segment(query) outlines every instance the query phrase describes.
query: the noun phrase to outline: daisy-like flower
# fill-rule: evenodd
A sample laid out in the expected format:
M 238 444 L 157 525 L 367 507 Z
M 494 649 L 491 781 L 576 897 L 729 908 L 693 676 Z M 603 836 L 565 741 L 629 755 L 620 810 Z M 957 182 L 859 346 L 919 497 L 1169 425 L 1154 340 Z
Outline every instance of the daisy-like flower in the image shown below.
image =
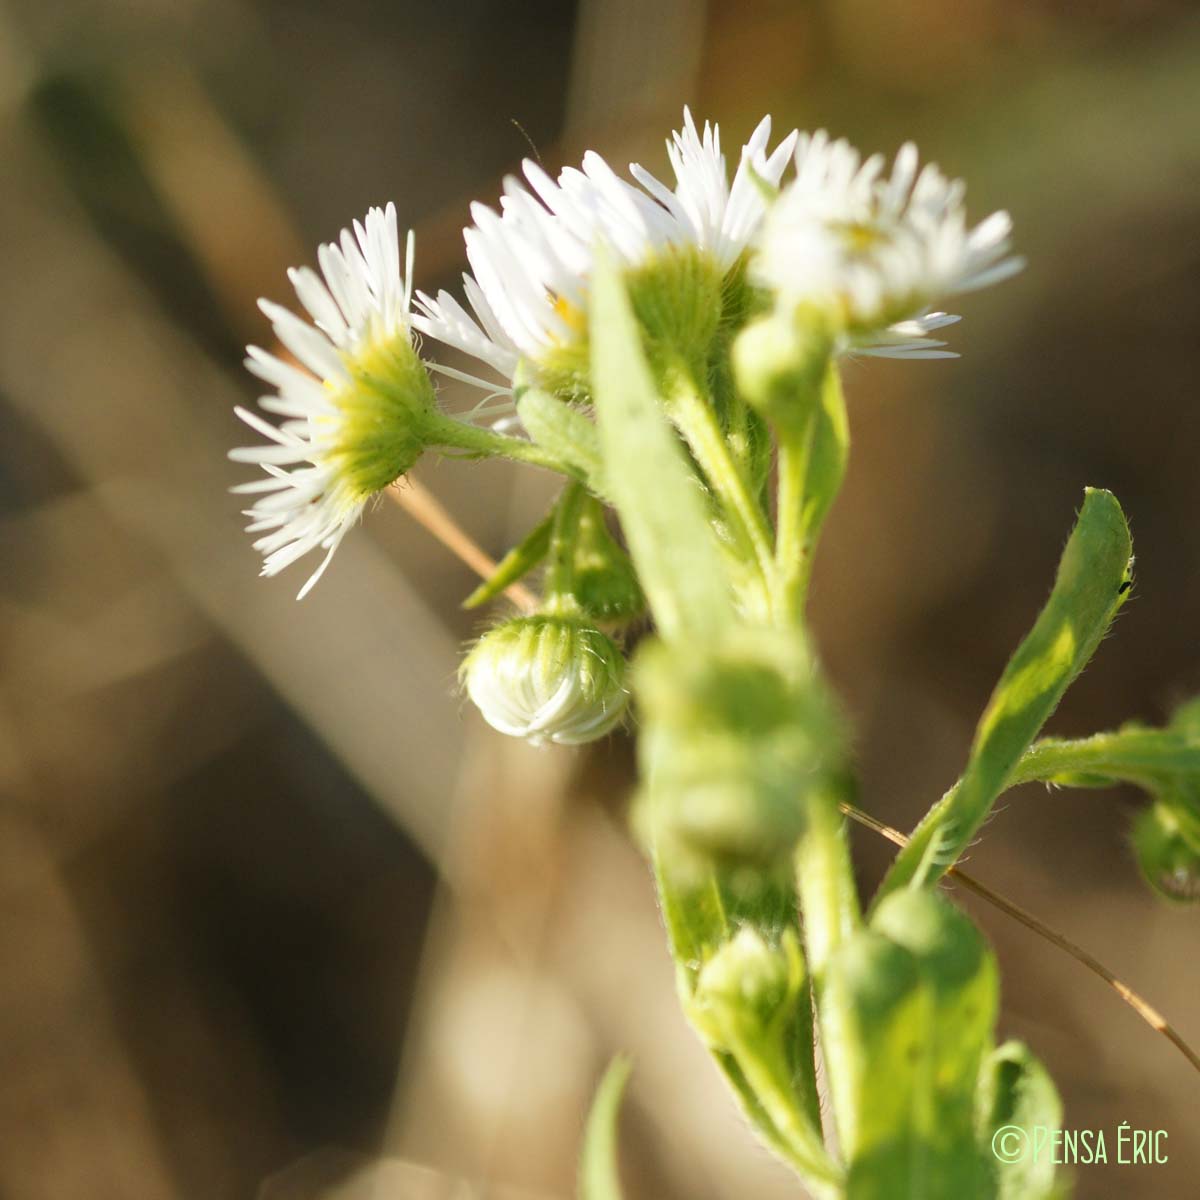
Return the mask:
M 413 238 L 409 234 L 403 275 L 395 209 L 390 203 L 385 210 L 371 208 L 364 221 L 342 232 L 339 243 L 322 245 L 317 252 L 321 275 L 306 267 L 289 270 L 289 278 L 311 322 L 265 299 L 259 302 L 279 341 L 299 362 L 299 367 L 255 346 L 248 347 L 247 369 L 277 390 L 258 401 L 263 410 L 286 418 L 278 426 L 241 407 L 236 415 L 266 439 L 264 444 L 230 451 L 232 460 L 261 465 L 268 477 L 238 486 L 235 491 L 259 496 L 246 514 L 252 519 L 247 531 L 262 534 L 253 545 L 264 555 L 263 574 L 271 577 L 313 549 L 325 549 L 325 557 L 299 593 L 301 598 L 313 587 L 368 500 L 412 468 L 428 441 L 437 413 L 433 384 L 413 344 L 410 315 Z
M 761 180 L 777 185 L 788 163 L 797 136 L 794 132 L 769 154 L 770 117 L 764 118 L 744 147 L 732 183 L 728 178 L 717 127 L 706 123 L 701 133 L 685 108 L 683 130 L 675 133 L 667 147 L 676 182 L 672 190 L 636 163 L 629 168 L 637 185 L 619 177 L 598 153 L 586 153 L 580 169 L 566 168 L 554 182 L 536 162 L 524 161 L 525 184 L 506 178 L 499 213 L 479 203 L 471 207 L 474 225 L 464 231 L 471 273 L 463 277 L 469 310 L 444 290 L 434 298 L 418 292 L 415 328 L 475 358 L 501 376 L 502 384 L 453 373 L 494 392 L 510 385 L 520 359 L 569 388 L 586 373 L 586 315 L 593 254 L 598 241 L 608 245 L 627 269 L 632 301 L 649 335 L 686 354 L 703 353 L 720 320 L 723 288 L 760 225 L 766 209 Z
M 963 205 L 964 183 L 946 178 L 932 163 L 918 171 L 918 151 L 910 142 L 897 153 L 890 176 L 884 176 L 885 158 L 877 154 L 865 160 L 846 140 L 833 141 L 822 131 L 801 137 L 796 148 L 796 177 L 783 191 L 764 221 L 752 267 L 753 278 L 793 304 L 813 306 L 833 321 L 853 350 L 891 357 L 953 357 L 927 335 L 959 318 L 930 309 L 943 297 L 979 289 L 1020 271 L 1023 260 L 1009 256 L 1011 219 L 1000 211 L 968 230 Z

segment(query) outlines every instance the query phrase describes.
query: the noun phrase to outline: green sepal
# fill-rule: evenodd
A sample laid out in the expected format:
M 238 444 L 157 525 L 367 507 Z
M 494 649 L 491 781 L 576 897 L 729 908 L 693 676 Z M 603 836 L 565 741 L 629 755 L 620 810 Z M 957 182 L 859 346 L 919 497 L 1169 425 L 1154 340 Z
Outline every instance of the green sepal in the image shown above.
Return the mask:
M 586 1125 L 580 1162 L 578 1181 L 578 1200 L 622 1200 L 617 1151 L 617 1127 L 621 1102 L 631 1069 L 630 1059 L 620 1054 L 611 1062 L 597 1089 Z
M 1047 1070 L 1023 1043 L 1010 1040 L 993 1051 L 981 1066 L 977 1098 L 977 1133 L 981 1156 L 989 1164 L 995 1183 L 996 1200 L 1052 1200 L 1066 1193 L 1062 1181 L 1057 1179 L 1051 1150 L 1047 1144 L 1037 1154 L 1032 1140 L 1037 1132 L 1061 1129 L 1063 1111 L 1058 1092 Z
M 1010 660 L 980 720 L 966 770 L 960 782 L 926 815 L 894 862 L 879 891 L 877 900 L 903 886 L 925 886 L 937 880 L 955 861 L 977 832 L 1025 751 L 1058 704 L 1068 686 L 1086 665 L 1129 591 L 1132 551 L 1131 540 L 1122 510 L 1110 492 L 1089 488 L 1076 524 L 1061 559 L 1053 591 L 1034 626 Z
M 710 636 L 732 623 L 734 612 L 720 554 L 708 521 L 704 498 L 664 409 L 642 346 L 638 325 L 620 274 L 610 252 L 597 247 L 590 312 L 591 370 L 606 488 L 622 523 L 638 573 L 661 633 L 668 638 Z
M 474 609 L 492 600 L 540 565 L 545 559 L 549 549 L 553 517 L 552 512 L 537 525 L 515 546 L 506 553 L 487 580 L 481 583 L 462 603 L 463 609 Z

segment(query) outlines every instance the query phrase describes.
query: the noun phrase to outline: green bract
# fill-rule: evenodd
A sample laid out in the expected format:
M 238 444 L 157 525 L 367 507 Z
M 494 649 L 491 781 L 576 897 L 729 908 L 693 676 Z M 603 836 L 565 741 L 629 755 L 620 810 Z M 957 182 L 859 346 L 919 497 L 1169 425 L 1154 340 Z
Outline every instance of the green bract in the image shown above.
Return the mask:
M 750 294 L 741 265 L 725 273 L 711 254 L 694 246 L 664 247 L 638 266 L 624 269 L 622 280 L 652 364 L 660 371 L 666 364 L 682 360 L 693 372 L 707 373 L 721 330 L 742 317 L 748 307 Z M 569 342 L 549 352 L 537 365 L 537 377 L 545 389 L 579 403 L 591 400 L 595 391 L 592 377 L 591 314 L 580 311 L 564 300 L 559 302 L 558 311 L 575 333 Z
M 420 457 L 427 444 L 436 439 L 435 428 L 442 423 L 437 412 L 435 392 L 424 363 L 407 338 L 381 339 L 353 356 L 343 355 L 351 379 L 334 393 L 333 401 L 340 413 L 337 441 L 329 453 L 360 498 L 369 497 L 407 473 Z

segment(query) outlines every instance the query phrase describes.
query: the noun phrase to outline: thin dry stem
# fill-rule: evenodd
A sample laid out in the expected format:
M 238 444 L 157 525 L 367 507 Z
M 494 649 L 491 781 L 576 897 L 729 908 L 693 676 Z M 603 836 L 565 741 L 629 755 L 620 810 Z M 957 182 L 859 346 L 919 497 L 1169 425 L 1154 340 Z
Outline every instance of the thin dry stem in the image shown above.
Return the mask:
M 1103 980 L 1153 1029 L 1171 1042 L 1196 1070 L 1200 1073 L 1200 1057 L 1155 1008 L 1090 953 L 1050 927 L 1028 911 L 960 869 L 951 867 L 948 873 L 965 887 L 1071 956 Z M 850 818 L 902 847 L 909 843 L 907 836 L 852 805 L 842 803 L 840 808 Z
M 497 565 L 461 527 L 428 489 L 410 477 L 388 490 L 388 495 L 407 512 L 433 536 L 483 579 L 490 578 Z M 534 612 L 538 605 L 537 597 L 519 581 L 505 589 L 505 594 L 524 612 Z

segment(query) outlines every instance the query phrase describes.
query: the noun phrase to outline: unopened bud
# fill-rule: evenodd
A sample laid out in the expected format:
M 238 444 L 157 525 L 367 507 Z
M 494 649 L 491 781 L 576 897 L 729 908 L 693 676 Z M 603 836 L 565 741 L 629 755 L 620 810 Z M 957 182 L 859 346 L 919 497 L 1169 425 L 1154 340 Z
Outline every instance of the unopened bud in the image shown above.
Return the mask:
M 744 399 L 774 425 L 786 428 L 803 425 L 819 395 L 819 386 L 830 362 L 833 344 L 825 323 L 814 313 L 778 308 L 771 313 L 755 320 L 743 329 L 733 344 L 732 359 L 739 390 Z
M 828 772 L 840 767 L 842 748 L 841 728 L 800 641 L 783 631 L 743 631 L 719 645 L 703 647 L 651 643 L 642 650 L 637 663 L 637 690 L 644 725 L 639 750 L 648 784 L 639 801 L 637 824 L 663 853 L 674 852 L 676 858 L 764 868 L 787 859 L 805 827 L 807 790 L 828 780 Z
M 804 963 L 796 935 L 786 928 L 777 946 L 769 943 L 756 928 L 746 926 L 716 952 L 700 972 L 688 1012 L 693 1024 L 715 1048 L 731 1050 L 748 1042 L 760 1042 L 793 1014 L 797 997 L 804 982 Z
M 1150 886 L 1166 899 L 1183 904 L 1200 902 L 1200 819 L 1184 802 L 1160 799 L 1139 814 L 1133 826 L 1133 843 L 1139 867 Z
M 548 741 L 564 744 L 580 744 L 603 737 L 621 720 L 628 699 L 624 686 L 624 658 L 615 643 L 599 630 L 573 617 L 537 615 L 513 619 L 493 628 L 476 643 L 463 662 L 461 674 L 468 695 L 490 725 L 498 731 L 539 744 Z

